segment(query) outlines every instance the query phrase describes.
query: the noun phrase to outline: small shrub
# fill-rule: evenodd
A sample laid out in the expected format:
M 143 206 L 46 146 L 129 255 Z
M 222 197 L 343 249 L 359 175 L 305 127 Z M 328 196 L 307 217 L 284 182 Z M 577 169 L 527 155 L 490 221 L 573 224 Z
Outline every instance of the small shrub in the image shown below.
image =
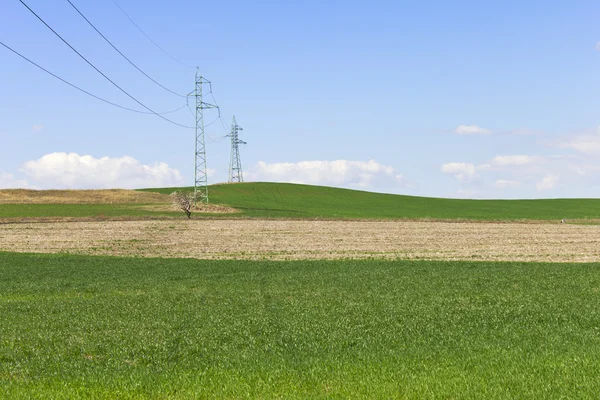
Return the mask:
M 194 192 L 175 191 L 170 195 L 172 200 L 173 205 L 185 212 L 188 218 L 191 219 L 192 208 L 194 207 L 196 196 Z

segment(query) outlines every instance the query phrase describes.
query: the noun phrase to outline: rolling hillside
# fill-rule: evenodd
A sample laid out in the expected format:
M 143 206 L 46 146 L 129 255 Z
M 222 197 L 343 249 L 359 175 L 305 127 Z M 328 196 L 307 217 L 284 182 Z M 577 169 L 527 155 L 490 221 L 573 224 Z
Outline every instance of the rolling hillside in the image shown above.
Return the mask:
M 578 219 L 600 219 L 600 199 L 559 199 L 537 200 L 471 200 L 432 198 L 384 194 L 327 187 L 281 183 L 241 183 L 214 185 L 209 188 L 210 203 L 227 205 L 243 211 L 241 215 L 252 217 L 285 218 L 413 219 L 458 219 L 481 220 L 545 220 Z M 163 188 L 161 189 L 145 189 L 144 191 L 157 192 L 166 194 L 171 193 L 178 188 Z
M 359 219 L 424 219 L 447 220 L 493 220 L 500 221 L 523 220 L 546 220 L 559 221 L 564 218 L 568 220 L 586 220 L 591 223 L 600 221 L 600 199 L 493 200 L 472 200 L 433 198 L 385 194 L 327 187 L 281 183 L 242 183 L 211 185 L 209 191 L 211 205 L 225 205 L 241 211 L 236 213 L 204 214 L 198 212 L 193 216 L 209 215 L 215 218 L 240 218 Z M 0 190 L 0 219 L 53 218 L 90 218 L 94 219 L 129 218 L 143 219 L 150 218 L 179 218 L 183 213 L 171 209 L 168 194 L 179 189 L 192 190 L 188 188 L 155 188 L 136 191 L 26 191 Z

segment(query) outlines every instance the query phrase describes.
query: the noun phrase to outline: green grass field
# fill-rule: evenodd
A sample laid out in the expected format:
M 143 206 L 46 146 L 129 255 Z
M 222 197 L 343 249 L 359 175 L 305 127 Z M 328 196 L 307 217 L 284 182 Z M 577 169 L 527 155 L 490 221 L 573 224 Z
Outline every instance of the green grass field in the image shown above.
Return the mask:
M 140 205 L 116 204 L 0 204 L 0 218 L 14 218 L 16 219 L 29 218 L 62 217 L 79 218 L 99 218 L 97 219 L 116 217 L 136 217 L 140 218 L 162 216 L 180 216 L 179 212 L 161 212 L 149 211 L 140 207 Z
M 210 201 L 219 204 L 225 204 L 243 211 L 242 215 L 255 217 L 312 218 L 401 219 L 399 218 L 420 219 L 514 220 L 530 219 L 535 220 L 586 219 L 600 219 L 600 199 L 507 200 L 470 200 L 433 198 L 393 195 L 326 187 L 280 183 L 243 183 L 235 184 L 214 185 L 209 188 Z M 173 193 L 174 187 L 164 189 L 145 189 L 162 193 Z
M 326 187 L 277 183 L 245 183 L 209 186 L 210 203 L 231 206 L 242 212 L 231 214 L 208 214 L 213 218 L 283 218 L 370 219 L 504 220 L 560 220 L 564 218 L 572 220 L 600 220 L 600 199 L 507 200 L 465 200 L 417 197 L 374 193 Z M 60 217 L 95 218 L 132 217 L 136 218 L 171 217 L 178 218 L 183 216 L 183 212 L 155 211 L 148 209 L 149 204 L 0 204 L 0 218 L 45 218 Z M 179 188 L 143 189 L 144 191 L 168 194 Z M 194 217 L 204 216 L 198 213 Z
M 266 262 L 120 258 L 0 253 L 0 398 L 104 399 L 291 398 L 463 398 L 508 399 L 597 398 L 600 382 L 600 264 L 540 264 L 439 262 L 327 261 Z

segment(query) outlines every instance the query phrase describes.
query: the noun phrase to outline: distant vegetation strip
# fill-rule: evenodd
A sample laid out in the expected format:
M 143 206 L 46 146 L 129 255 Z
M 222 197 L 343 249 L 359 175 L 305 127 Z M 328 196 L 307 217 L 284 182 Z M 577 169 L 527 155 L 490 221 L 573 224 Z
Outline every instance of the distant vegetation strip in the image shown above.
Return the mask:
M 272 262 L 148 259 L 0 253 L 0 399 L 49 398 L 55 399 L 132 398 L 478 398 L 493 399 L 596 398 L 600 384 L 600 342 L 597 337 L 600 324 L 600 265 L 587 264 L 495 263 L 380 261 L 312 261 Z

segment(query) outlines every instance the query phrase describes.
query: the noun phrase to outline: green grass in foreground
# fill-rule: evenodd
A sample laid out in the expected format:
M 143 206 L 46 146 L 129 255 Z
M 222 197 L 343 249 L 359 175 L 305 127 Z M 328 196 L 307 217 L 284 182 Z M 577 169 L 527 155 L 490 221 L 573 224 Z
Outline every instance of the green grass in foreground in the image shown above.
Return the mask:
M 0 253 L 0 398 L 104 399 L 159 398 L 179 399 L 214 398 L 521 398 L 596 398 L 600 384 L 600 269 L 598 264 L 542 264 L 381 261 L 306 261 L 284 262 L 215 261 L 168 259 L 141 259 Z
M 437 219 L 501 220 L 519 220 L 523 219 L 538 220 L 585 219 L 600 219 L 600 199 L 560 199 L 538 200 L 471 200 L 432 198 L 384 194 L 326 187 L 278 183 L 241 183 L 209 186 L 209 197 L 211 202 L 217 204 L 225 204 L 243 211 L 242 215 L 254 217 L 386 219 L 397 219 L 401 218 L 418 219 L 428 218 Z M 172 193 L 176 188 L 144 189 L 162 193 Z

